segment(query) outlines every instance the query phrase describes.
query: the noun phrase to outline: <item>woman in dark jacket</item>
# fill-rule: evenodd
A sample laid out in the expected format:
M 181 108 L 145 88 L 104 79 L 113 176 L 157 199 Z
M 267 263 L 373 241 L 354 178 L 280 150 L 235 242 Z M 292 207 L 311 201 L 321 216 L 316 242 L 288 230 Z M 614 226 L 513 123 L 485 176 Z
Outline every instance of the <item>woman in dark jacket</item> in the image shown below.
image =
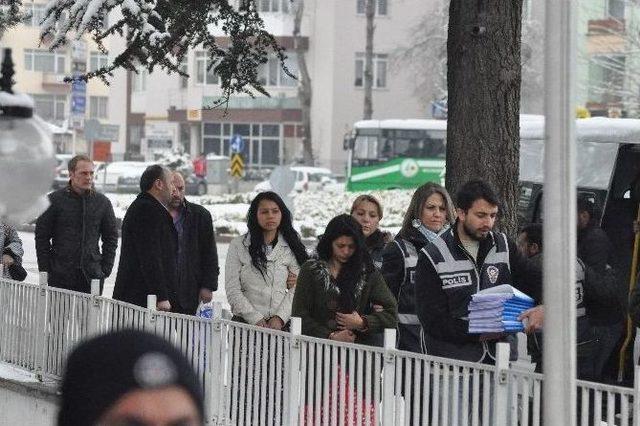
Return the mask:
M 382 265 L 382 254 L 386 244 L 392 241 L 392 236 L 387 232 L 382 232 L 379 228 L 379 223 L 382 219 L 383 215 L 383 211 L 381 203 L 372 195 L 365 194 L 357 197 L 353 202 L 350 213 L 362 227 L 362 231 L 365 238 L 366 247 L 371 257 L 374 266 L 379 269 Z
M 415 311 L 414 273 L 419 251 L 429 242 L 448 229 L 454 221 L 454 213 L 452 201 L 445 188 L 435 183 L 426 183 L 417 189 L 414 193 L 404 218 L 402 227 L 392 243 L 388 244 L 383 253 L 383 261 L 381 270 L 387 284 L 398 302 L 398 349 L 416 352 L 423 352 L 421 341 L 421 327 Z
M 347 214 L 336 216 L 330 221 L 317 247 L 318 259 L 307 261 L 300 270 L 293 302 L 292 315 L 302 318 L 302 334 L 334 340 L 367 344 L 370 336 L 396 326 L 397 310 L 396 302 L 386 285 L 382 276 L 372 264 L 366 248 L 361 228 L 357 221 Z M 369 313 L 371 304 L 379 305 L 382 309 Z

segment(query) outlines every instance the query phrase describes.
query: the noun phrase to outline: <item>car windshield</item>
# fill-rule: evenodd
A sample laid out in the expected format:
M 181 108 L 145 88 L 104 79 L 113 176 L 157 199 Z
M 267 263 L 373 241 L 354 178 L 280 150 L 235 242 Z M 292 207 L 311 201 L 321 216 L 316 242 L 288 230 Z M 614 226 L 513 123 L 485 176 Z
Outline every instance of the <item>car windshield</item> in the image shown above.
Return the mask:
M 576 186 L 600 189 L 608 189 L 617 154 L 618 144 L 614 143 L 588 142 L 579 141 L 577 146 L 576 169 Z M 520 149 L 520 180 L 539 183 L 543 183 L 544 173 L 544 141 L 540 140 L 522 139 Z

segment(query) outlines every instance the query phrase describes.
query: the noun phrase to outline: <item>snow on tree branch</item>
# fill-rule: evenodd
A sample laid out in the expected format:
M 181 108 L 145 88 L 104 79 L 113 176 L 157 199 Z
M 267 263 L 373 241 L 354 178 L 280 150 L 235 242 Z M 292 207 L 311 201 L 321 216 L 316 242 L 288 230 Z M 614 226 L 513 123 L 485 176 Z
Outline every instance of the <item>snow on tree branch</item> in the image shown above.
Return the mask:
M 198 47 L 208 52 L 210 66 L 219 77 L 223 96 L 214 106 L 226 103 L 232 94 L 243 93 L 254 96 L 256 92 L 269 96 L 257 76 L 259 65 L 267 62 L 269 55 L 276 54 L 285 72 L 293 77 L 284 65 L 285 53 L 273 36 L 264 29 L 264 23 L 257 11 L 255 0 L 243 0 L 241 8 L 234 8 L 229 0 L 50 0 L 46 8 L 41 30 L 41 39 L 52 49 L 64 45 L 72 34 L 77 38 L 89 33 L 104 53 L 103 39 L 113 35 L 118 35 L 126 38 L 126 48 L 115 57 L 113 63 L 82 76 L 85 80 L 97 76 L 107 83 L 106 76 L 111 76 L 114 69 L 123 68 L 136 72 L 141 66 L 151 72 L 157 67 L 169 73 L 175 72 L 187 76 L 179 67 L 190 49 Z M 213 35 L 213 28 L 220 29 L 228 37 L 222 38 Z M 109 14 L 117 19 L 108 26 L 104 24 Z
M 0 38 L 7 29 L 19 23 L 26 17 L 22 11 L 22 0 L 0 0 Z

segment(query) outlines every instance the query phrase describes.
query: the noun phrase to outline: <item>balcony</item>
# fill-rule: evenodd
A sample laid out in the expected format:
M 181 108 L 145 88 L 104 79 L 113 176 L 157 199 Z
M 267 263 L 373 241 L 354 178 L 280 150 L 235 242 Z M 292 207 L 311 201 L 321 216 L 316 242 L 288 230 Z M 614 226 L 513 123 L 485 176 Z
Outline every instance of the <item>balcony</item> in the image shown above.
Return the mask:
M 65 75 L 53 73 L 43 72 L 42 75 L 42 87 L 48 91 L 54 91 L 58 93 L 69 93 L 72 84 L 64 82 Z
M 605 35 L 624 34 L 625 30 L 625 19 L 611 18 L 592 20 L 588 20 L 588 35 Z

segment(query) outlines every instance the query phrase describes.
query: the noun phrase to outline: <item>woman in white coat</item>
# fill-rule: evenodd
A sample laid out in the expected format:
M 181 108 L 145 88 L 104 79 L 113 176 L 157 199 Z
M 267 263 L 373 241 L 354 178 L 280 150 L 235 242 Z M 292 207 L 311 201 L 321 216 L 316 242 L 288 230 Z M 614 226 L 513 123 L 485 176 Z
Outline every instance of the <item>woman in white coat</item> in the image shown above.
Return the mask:
M 302 264 L 308 259 L 308 255 L 298 233 L 293 229 L 291 214 L 281 198 L 274 192 L 267 191 L 258 194 L 252 201 L 247 216 L 248 233 L 232 240 L 229 247 L 225 267 L 225 289 L 234 320 L 279 330 L 289 321 L 297 276 Z

